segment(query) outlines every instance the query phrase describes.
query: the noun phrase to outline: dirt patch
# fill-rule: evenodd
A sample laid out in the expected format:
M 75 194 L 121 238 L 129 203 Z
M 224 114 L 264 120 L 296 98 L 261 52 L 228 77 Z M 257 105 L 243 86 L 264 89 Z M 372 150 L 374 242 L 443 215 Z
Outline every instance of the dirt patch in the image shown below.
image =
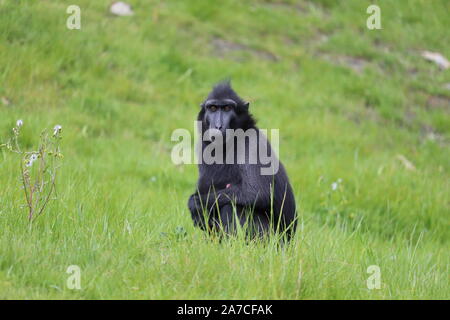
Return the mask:
M 339 65 L 344 66 L 351 69 L 357 73 L 362 73 L 366 66 L 368 66 L 370 62 L 366 59 L 361 57 L 356 57 L 345 55 L 319 54 L 319 57 L 336 65 Z
M 228 41 L 223 39 L 218 38 L 214 38 L 212 42 L 213 45 L 218 54 L 220 54 L 224 55 L 230 52 L 242 50 L 246 50 L 246 46 L 236 43 Z
M 449 145 L 450 141 L 447 139 L 435 129 L 432 126 L 428 125 L 423 125 L 421 128 L 421 135 L 422 141 L 428 140 L 429 141 L 433 141 L 437 143 L 442 147 L 446 147 Z
M 416 121 L 417 117 L 416 113 L 410 108 L 406 108 L 408 109 L 404 112 L 404 118 L 405 122 L 409 125 L 411 125 Z
M 315 37 L 312 39 L 312 43 L 316 45 L 321 45 L 327 42 L 328 42 L 329 38 L 330 38 L 330 34 L 324 32 L 318 31 L 320 32 L 317 32 Z
M 449 112 L 450 112 L 450 98 L 445 96 L 439 95 L 433 95 L 429 96 L 426 102 L 426 106 L 428 109 L 437 110 L 443 110 Z
M 212 41 L 212 45 L 214 50 L 214 54 L 219 57 L 223 58 L 232 56 L 235 60 L 240 61 L 244 60 L 243 57 L 239 57 L 233 56 L 234 53 L 239 52 L 245 51 L 258 58 L 261 59 L 274 62 L 278 61 L 280 59 L 276 55 L 266 50 L 252 48 L 246 45 L 234 42 L 229 41 L 221 38 L 214 38 Z
M 261 6 L 265 7 L 269 9 L 278 9 L 294 11 L 304 14 L 308 13 L 310 11 L 308 7 L 309 5 L 306 3 L 296 3 L 296 4 L 279 1 L 265 1 L 261 3 Z
M 365 123 L 363 122 L 368 121 L 380 124 L 384 123 L 385 120 L 380 116 L 376 110 L 370 107 L 366 106 L 361 106 L 361 108 L 360 109 L 347 114 L 347 118 L 351 121 L 359 125 L 360 124 Z
M 390 53 L 392 50 L 391 46 L 377 38 L 373 41 L 373 45 L 380 51 L 386 53 Z
M 271 1 L 265 0 L 267 1 L 262 1 L 258 4 L 262 7 L 273 10 L 288 10 L 291 12 L 297 13 L 301 15 L 312 14 L 318 14 L 326 16 L 329 16 L 329 10 L 320 4 L 316 3 L 312 1 L 299 1 L 295 3 L 286 2 L 277 0 L 278 1 Z
M 301 45 L 304 48 L 311 48 L 314 50 L 312 53 L 316 50 L 315 48 L 319 47 L 329 41 L 331 34 L 324 32 L 320 30 L 318 30 L 314 32 L 312 36 L 304 37 L 303 38 L 299 37 L 295 38 L 287 36 L 283 36 L 283 41 L 286 45 L 293 46 L 293 45 L 297 46 Z

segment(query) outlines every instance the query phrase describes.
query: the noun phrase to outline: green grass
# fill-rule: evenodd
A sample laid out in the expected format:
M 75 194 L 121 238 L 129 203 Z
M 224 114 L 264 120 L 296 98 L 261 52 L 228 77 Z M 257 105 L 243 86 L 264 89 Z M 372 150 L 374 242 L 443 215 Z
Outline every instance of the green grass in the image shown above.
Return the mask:
M 66 30 L 66 7 L 75 1 L 0 1 L 0 95 L 12 103 L 0 103 L 0 140 L 6 140 L 17 118 L 24 121 L 22 144 L 28 148 L 36 147 L 40 130 L 59 124 L 63 126 L 62 148 L 65 156 L 58 183 L 59 198 L 30 226 L 20 185 L 18 159 L 4 150 L 0 154 L 0 299 L 110 299 L 114 298 L 161 299 L 169 298 L 254 299 L 449 299 L 450 182 L 450 91 L 443 86 L 450 81 L 449 71 L 441 71 L 420 56 L 421 50 L 437 51 L 450 58 L 448 1 L 375 1 L 381 8 L 383 30 L 366 29 L 366 9 L 370 1 L 285 1 L 220 1 L 130 1 L 136 13 L 133 17 L 112 17 L 107 10 L 110 1 L 76 0 L 82 11 L 82 30 Z M 189 195 L 195 190 L 196 165 L 175 166 L 170 159 L 172 130 L 187 127 L 192 133 L 198 106 L 215 82 L 230 76 L 237 91 L 248 100 L 261 128 L 280 128 L 280 156 L 290 176 L 299 209 L 300 229 L 290 246 L 279 251 L 274 244 L 246 243 L 240 238 L 221 243 L 207 240 L 192 224 L 186 204 Z M 68 265 L 80 265 L 82 290 L 71 290 L 66 287 Z M 381 290 L 369 290 L 366 284 L 370 264 L 381 268 Z M 397 156 L 404 155 L 417 169 L 407 170 Z M 359 72 L 346 64 L 354 58 L 365 66 Z M 333 193 L 330 185 L 341 177 L 342 186 Z M 218 43 L 227 46 L 227 52 L 217 52 Z M 187 235 L 176 231 L 185 228 Z

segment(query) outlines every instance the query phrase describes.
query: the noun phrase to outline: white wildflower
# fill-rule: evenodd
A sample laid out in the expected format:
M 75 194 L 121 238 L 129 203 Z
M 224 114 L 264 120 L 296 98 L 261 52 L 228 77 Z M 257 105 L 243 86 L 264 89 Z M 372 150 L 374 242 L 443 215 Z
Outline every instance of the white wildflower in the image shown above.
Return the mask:
M 331 187 L 333 191 L 337 190 L 340 185 L 341 184 L 343 180 L 340 177 L 337 181 L 332 183 L 331 186 Z
M 26 162 L 26 167 L 31 167 L 33 165 L 34 161 L 36 161 L 38 157 L 36 154 L 32 154 L 29 159 L 27 163 Z
M 16 121 L 16 125 L 17 127 L 21 127 L 23 125 L 23 121 L 20 119 Z
M 53 135 L 56 136 L 57 134 L 61 132 L 62 128 L 62 126 L 60 125 L 56 125 L 54 128 L 54 130 Z

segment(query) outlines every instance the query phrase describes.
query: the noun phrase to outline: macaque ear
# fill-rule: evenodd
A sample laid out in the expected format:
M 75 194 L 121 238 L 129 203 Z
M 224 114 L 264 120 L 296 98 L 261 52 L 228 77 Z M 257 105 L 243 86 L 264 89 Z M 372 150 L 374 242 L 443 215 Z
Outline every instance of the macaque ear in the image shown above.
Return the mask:
M 244 106 L 247 111 L 249 108 L 250 103 L 249 102 L 245 102 L 247 103 L 244 103 Z
M 200 107 L 203 108 L 205 107 L 205 103 L 204 102 L 200 104 Z

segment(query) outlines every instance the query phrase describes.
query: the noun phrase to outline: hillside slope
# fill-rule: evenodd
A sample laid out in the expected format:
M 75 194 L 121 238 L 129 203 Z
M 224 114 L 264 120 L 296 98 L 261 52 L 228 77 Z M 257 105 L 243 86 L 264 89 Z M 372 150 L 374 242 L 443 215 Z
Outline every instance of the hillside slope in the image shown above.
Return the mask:
M 0 141 L 7 140 L 17 119 L 23 119 L 21 143 L 28 150 L 37 146 L 40 130 L 62 124 L 64 161 L 57 184 L 58 196 L 32 225 L 28 222 L 21 187 L 18 158 L 4 149 L 0 155 L 0 298 L 121 298 L 348 299 L 416 298 L 449 299 L 449 270 L 450 70 L 441 70 L 420 55 L 426 49 L 450 58 L 448 1 L 376 1 L 381 8 L 382 30 L 367 30 L 366 25 L 368 1 L 220 1 L 130 1 L 135 15 L 121 18 L 108 13 L 109 1 L 76 0 L 81 9 L 81 30 L 66 29 L 67 7 L 74 1 L 0 1 Z M 219 244 L 205 239 L 193 226 L 185 202 L 194 189 L 197 173 L 195 165 L 175 166 L 171 161 L 171 132 L 178 127 L 192 130 L 199 104 L 215 82 L 230 77 L 237 92 L 251 103 L 251 109 L 261 128 L 280 129 L 280 156 L 289 174 L 299 207 L 300 225 L 296 240 L 284 250 L 236 239 Z M 380 266 L 382 288 L 370 291 L 366 285 L 369 265 Z M 70 290 L 66 284 L 70 264 L 81 268 L 81 290 Z M 330 186 L 341 178 L 336 191 Z

